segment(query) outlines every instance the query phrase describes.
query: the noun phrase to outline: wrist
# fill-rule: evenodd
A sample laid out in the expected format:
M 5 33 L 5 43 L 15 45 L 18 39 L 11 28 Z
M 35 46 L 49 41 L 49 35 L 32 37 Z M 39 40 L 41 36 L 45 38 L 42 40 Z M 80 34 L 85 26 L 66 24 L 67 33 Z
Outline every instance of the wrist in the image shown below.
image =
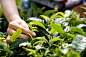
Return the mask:
M 12 15 L 8 21 L 9 22 L 16 21 L 17 20 L 21 20 L 21 19 L 19 15 Z

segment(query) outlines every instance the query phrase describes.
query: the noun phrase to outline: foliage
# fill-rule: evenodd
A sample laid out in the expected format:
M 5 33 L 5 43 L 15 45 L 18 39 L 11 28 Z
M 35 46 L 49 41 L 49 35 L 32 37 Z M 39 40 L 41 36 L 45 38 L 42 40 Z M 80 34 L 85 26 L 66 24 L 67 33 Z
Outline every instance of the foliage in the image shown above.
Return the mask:
M 63 13 L 64 12 L 58 12 L 58 10 L 49 10 L 43 13 L 41 10 L 42 15 L 37 14 L 38 10 L 37 11 L 37 6 L 33 3 L 32 2 L 32 6 L 35 5 L 35 6 L 28 9 L 29 13 L 31 10 L 31 13 L 26 14 L 29 15 L 31 14 L 30 18 L 23 16 L 25 21 L 27 22 L 27 24 L 30 28 L 30 30 L 35 32 L 36 34 L 36 36 L 35 37 L 31 36 L 28 32 L 29 37 L 30 35 L 31 37 L 30 39 L 22 38 L 16 39 L 21 33 L 22 32 L 19 28 L 11 37 L 12 44 L 7 44 L 3 43 L 4 37 L 5 37 L 2 33 L 0 36 L 1 37 L 0 40 L 0 57 L 2 56 L 9 57 L 22 57 L 20 56 L 25 57 L 83 57 L 85 56 L 86 48 L 85 50 L 86 46 L 86 18 L 80 18 L 80 15 L 76 12 L 72 12 L 74 11 L 67 10 Z M 22 13 L 23 14 L 19 16 L 21 16 L 24 14 Z M 35 9 L 32 8 L 36 7 L 35 8 Z M 24 15 L 26 13 L 25 11 Z M 34 17 L 31 17 L 32 16 Z M 26 18 L 28 19 L 25 19 Z
M 62 56 L 65 57 L 81 57 L 85 56 L 83 55 L 85 51 L 86 45 L 86 34 L 85 29 L 86 31 L 85 26 L 86 28 L 85 18 L 80 19 L 79 16 L 79 14 L 75 12 L 67 10 L 67 11 L 64 12 L 66 13 L 59 12 L 55 12 L 54 9 L 52 13 L 48 13 L 48 12 L 52 11 L 50 10 L 47 11 L 45 12 L 43 16 L 42 14 L 40 18 L 34 18 L 36 19 L 32 18 L 32 17 L 26 20 L 25 20 L 30 28 L 30 30 L 35 32 L 36 34 L 36 36 L 34 37 L 29 34 L 27 34 L 31 36 L 31 38 L 29 39 L 21 38 L 17 39 L 15 38 L 19 36 L 18 34 L 22 33 L 21 32 L 21 31 L 19 28 L 18 31 L 13 34 L 11 38 L 15 40 L 12 40 L 13 43 L 10 45 L 5 45 L 2 41 L 0 44 L 1 44 L 1 48 L 2 46 L 6 48 L 3 49 L 3 48 L 0 49 L 2 53 L 6 53 L 2 55 L 1 56 L 20 57 L 20 56 L 25 57 L 31 56 L 36 57 L 62 57 Z M 47 12 L 48 15 L 45 15 L 46 12 Z M 81 25 L 83 24 L 83 26 L 79 26 Z M 54 18 L 51 18 L 52 17 Z

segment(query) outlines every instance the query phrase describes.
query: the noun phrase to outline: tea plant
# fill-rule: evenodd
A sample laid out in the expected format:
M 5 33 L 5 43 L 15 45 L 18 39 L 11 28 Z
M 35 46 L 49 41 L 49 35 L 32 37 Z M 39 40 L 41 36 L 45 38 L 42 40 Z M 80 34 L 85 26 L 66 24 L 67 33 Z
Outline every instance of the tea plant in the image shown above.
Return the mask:
M 78 13 L 68 10 L 67 10 L 63 13 L 64 12 L 59 12 L 56 10 L 49 10 L 47 11 L 42 15 L 40 15 L 40 18 L 34 17 L 29 18 L 26 20 L 24 20 L 28 23 L 27 24 L 30 28 L 30 30 L 35 32 L 36 34 L 35 38 L 34 36 L 33 38 L 29 33 L 27 34 L 31 36 L 31 38 L 30 39 L 22 38 L 16 39 L 19 35 L 20 33 L 21 35 L 21 31 L 19 28 L 11 37 L 12 44 L 8 45 L 6 45 L 2 42 L 0 43 L 1 47 L 0 45 L 0 52 L 1 50 L 0 56 L 15 57 L 22 57 L 20 56 L 25 57 L 84 57 L 85 55 L 86 49 L 85 51 L 86 45 L 86 18 L 80 18 L 80 15 Z M 2 53 L 4 54 L 1 54 Z

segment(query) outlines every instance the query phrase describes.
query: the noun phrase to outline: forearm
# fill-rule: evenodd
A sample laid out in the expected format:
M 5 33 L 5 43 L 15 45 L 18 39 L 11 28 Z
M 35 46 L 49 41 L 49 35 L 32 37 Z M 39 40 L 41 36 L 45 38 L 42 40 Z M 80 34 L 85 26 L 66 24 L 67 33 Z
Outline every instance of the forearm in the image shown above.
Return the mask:
M 20 19 L 19 16 L 16 4 L 15 0 L 1 0 L 1 4 L 3 12 L 5 16 L 8 21 L 9 22 L 19 19 Z

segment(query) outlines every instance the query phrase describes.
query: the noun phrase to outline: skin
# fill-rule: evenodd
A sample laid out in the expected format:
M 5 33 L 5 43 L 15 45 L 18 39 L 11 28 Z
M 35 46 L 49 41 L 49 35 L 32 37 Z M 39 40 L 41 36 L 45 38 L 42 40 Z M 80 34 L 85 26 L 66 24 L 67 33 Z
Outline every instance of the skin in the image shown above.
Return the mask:
M 80 15 L 80 18 L 83 18 L 85 15 L 86 17 L 86 15 L 83 14 L 83 12 L 86 12 L 86 10 L 85 10 L 80 7 L 86 7 L 86 3 L 83 3 L 83 4 L 76 6 L 73 8 L 71 9 L 74 10 L 76 13 L 77 11 Z
M 11 38 L 12 34 L 16 32 L 17 29 L 21 29 L 22 30 L 22 34 L 19 34 L 21 35 L 17 38 L 22 38 L 20 37 L 25 38 L 30 38 L 30 37 L 27 33 L 31 34 L 33 36 L 37 35 L 33 32 L 31 31 L 30 31 L 28 26 L 27 26 L 25 21 L 20 18 L 17 8 L 16 3 L 15 1 L 17 0 L 1 0 L 1 4 L 3 12 L 6 18 L 9 23 L 8 30 L 7 28 L 8 36 L 6 40 L 6 41 L 9 45 L 11 42 Z

